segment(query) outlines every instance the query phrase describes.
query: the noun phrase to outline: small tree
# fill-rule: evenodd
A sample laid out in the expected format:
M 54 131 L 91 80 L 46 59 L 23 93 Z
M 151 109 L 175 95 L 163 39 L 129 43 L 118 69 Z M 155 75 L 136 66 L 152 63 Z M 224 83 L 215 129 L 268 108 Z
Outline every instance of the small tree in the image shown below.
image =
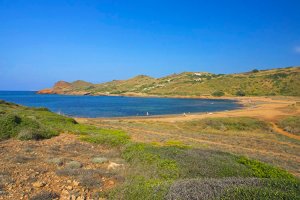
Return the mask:
M 240 90 L 236 92 L 236 95 L 239 96 L 245 96 L 246 95 L 244 91 Z
M 259 70 L 258 69 L 254 69 L 250 72 L 255 73 L 259 72 Z

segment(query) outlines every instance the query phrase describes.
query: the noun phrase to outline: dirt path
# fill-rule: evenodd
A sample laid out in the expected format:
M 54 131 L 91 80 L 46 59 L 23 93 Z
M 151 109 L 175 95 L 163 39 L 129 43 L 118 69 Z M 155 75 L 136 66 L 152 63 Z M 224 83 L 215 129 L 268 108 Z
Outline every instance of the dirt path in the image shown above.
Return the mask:
M 300 136 L 295 135 L 285 131 L 277 126 L 274 122 L 270 122 L 274 131 L 285 136 L 293 139 L 300 140 Z

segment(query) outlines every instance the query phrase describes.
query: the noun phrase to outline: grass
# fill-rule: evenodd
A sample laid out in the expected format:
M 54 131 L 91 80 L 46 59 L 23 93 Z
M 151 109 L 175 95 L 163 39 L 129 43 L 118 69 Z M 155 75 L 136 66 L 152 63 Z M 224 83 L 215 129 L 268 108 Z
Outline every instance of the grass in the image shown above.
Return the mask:
M 280 199 L 284 199 L 295 200 L 300 198 L 300 189 L 299 182 L 297 183 L 288 180 L 282 179 L 284 180 L 276 179 L 269 179 L 265 180 L 261 180 L 261 182 L 259 185 L 247 187 L 243 186 L 237 186 L 232 188 L 228 188 L 220 197 L 219 199 L 227 200 L 236 199 L 264 199 L 269 200 Z
M 4 101 L 0 101 L 0 140 L 8 139 L 14 137 L 23 140 L 32 140 L 47 139 L 57 135 L 62 132 L 67 132 L 74 133 L 80 135 L 82 140 L 90 142 L 102 144 L 115 147 L 126 143 L 129 139 L 128 135 L 122 131 L 106 129 L 97 128 L 93 126 L 78 124 L 74 119 L 56 114 L 51 112 L 45 108 L 33 108 L 21 106 L 13 103 L 9 103 Z
M 299 185 L 287 180 L 269 179 L 245 178 L 227 178 L 223 179 L 200 179 L 180 180 L 173 183 L 165 199 L 183 199 L 181 200 L 190 199 L 298 199 L 299 195 Z
M 101 129 L 90 126 L 84 126 L 79 129 L 82 134 L 85 134 L 80 138 L 84 141 L 90 142 L 93 143 L 108 145 L 114 147 L 126 144 L 129 140 L 129 137 L 124 131 L 114 130 Z
M 278 123 L 280 127 L 284 129 L 286 131 L 296 135 L 300 136 L 300 116 L 290 116 L 288 117 L 287 117 L 279 121 L 279 123 Z
M 270 178 L 287 179 L 293 181 L 295 181 L 295 178 L 290 174 L 286 171 L 278 168 L 276 168 L 270 165 L 260 162 L 256 160 L 252 160 L 248 158 L 244 157 L 240 157 L 238 160 L 238 162 L 248 167 L 252 171 L 252 175 L 255 177 L 262 178 Z
M 232 117 L 230 118 L 208 118 L 200 120 L 195 121 L 191 121 L 185 124 L 185 126 L 189 126 L 196 127 L 199 129 L 209 129 L 225 131 L 248 131 L 259 130 L 263 130 L 265 131 L 270 129 L 268 124 L 266 122 L 258 120 L 258 119 L 247 117 L 243 117 L 235 118 L 237 117 Z
M 207 178 L 212 178 L 220 184 L 229 181 L 223 191 L 218 191 L 212 196 L 219 196 L 228 189 L 234 189 L 250 179 L 255 181 L 245 185 L 245 188 L 250 190 L 259 183 L 263 184 L 265 180 L 268 180 L 265 190 L 270 197 L 276 198 L 278 193 L 283 192 L 281 188 L 272 187 L 278 180 L 282 180 L 282 187 L 289 187 L 285 185 L 293 185 L 289 197 L 294 198 L 295 194 L 298 195 L 297 190 L 300 182 L 287 172 L 283 170 L 261 162 L 232 154 L 204 149 L 185 148 L 173 146 L 166 146 L 160 147 L 147 144 L 143 144 L 129 143 L 125 148 L 123 152 L 123 157 L 127 162 L 131 164 L 125 183 L 107 196 L 112 199 L 163 199 L 171 196 L 169 194 L 177 191 L 172 191 L 176 182 L 182 180 L 191 181 L 198 177 L 199 181 L 192 183 L 191 187 L 199 188 L 201 193 L 207 193 L 203 187 L 200 187 Z M 231 177 L 238 177 L 239 181 L 231 182 Z M 181 198 L 168 198 L 171 199 L 191 199 L 185 196 Z M 229 193 L 225 193 L 223 198 L 227 198 Z M 219 188 L 218 184 L 212 187 Z M 243 196 L 236 194 L 239 198 Z M 245 191 L 248 196 L 249 191 Z M 289 193 L 285 193 L 287 196 Z

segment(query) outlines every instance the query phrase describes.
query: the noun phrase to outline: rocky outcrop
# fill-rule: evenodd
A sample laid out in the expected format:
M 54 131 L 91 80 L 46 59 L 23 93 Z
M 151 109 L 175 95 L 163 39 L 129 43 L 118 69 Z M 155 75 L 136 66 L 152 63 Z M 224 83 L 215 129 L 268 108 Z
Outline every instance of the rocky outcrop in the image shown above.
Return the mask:
M 48 89 L 43 89 L 37 92 L 39 94 L 64 94 L 71 90 L 72 88 L 72 84 L 68 82 L 64 81 L 60 81 L 56 82 L 52 89 L 46 88 Z
M 38 91 L 37 94 L 54 94 L 53 89 L 49 88 L 45 89 L 43 89 Z

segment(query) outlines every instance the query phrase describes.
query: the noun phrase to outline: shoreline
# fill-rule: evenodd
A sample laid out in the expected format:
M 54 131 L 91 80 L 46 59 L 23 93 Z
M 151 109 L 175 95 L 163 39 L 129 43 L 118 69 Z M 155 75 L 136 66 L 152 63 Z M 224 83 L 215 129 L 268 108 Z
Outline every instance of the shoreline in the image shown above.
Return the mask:
M 234 100 L 242 106 L 236 109 L 213 112 L 208 113 L 206 112 L 188 113 L 184 116 L 183 114 L 170 114 L 164 115 L 142 116 L 114 117 L 94 117 L 96 118 L 73 117 L 74 119 L 79 121 L 96 120 L 106 121 L 125 120 L 131 120 L 135 121 L 144 120 L 172 121 L 177 121 L 194 120 L 209 117 L 256 117 L 274 121 L 280 116 L 293 115 L 300 115 L 299 107 L 297 102 L 300 102 L 300 97 L 291 97 L 277 96 L 275 97 L 234 97 L 210 98 L 213 99 L 223 99 Z M 295 108 L 288 109 L 287 107 L 295 105 Z M 198 99 L 203 99 L 202 97 Z

